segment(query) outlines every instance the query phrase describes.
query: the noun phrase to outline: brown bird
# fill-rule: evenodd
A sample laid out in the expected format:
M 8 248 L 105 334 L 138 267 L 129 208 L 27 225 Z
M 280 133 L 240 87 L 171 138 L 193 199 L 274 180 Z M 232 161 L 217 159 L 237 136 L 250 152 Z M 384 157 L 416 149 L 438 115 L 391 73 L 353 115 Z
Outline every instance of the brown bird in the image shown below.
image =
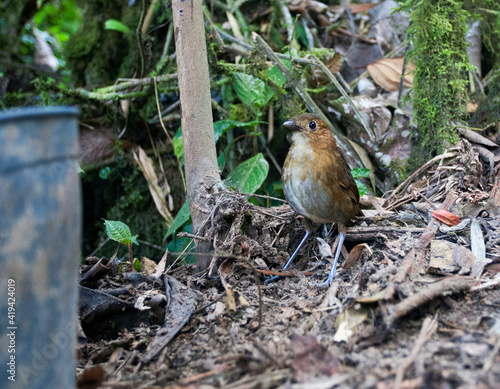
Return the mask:
M 338 149 L 337 144 L 326 123 L 318 117 L 308 114 L 304 114 L 291 118 L 282 124 L 292 131 L 291 139 L 292 143 L 284 164 L 282 179 L 285 197 L 293 210 L 304 217 L 306 233 L 299 245 L 286 264 L 283 269 L 287 269 L 291 264 L 300 248 L 313 230 L 312 223 L 338 223 L 339 241 L 330 273 L 326 281 L 318 286 L 330 285 L 336 274 L 336 268 L 340 253 L 345 237 L 345 223 L 356 216 L 363 214 L 359 207 L 359 193 L 355 182 L 345 162 Z M 276 276 L 267 280 L 266 284 L 280 277 Z

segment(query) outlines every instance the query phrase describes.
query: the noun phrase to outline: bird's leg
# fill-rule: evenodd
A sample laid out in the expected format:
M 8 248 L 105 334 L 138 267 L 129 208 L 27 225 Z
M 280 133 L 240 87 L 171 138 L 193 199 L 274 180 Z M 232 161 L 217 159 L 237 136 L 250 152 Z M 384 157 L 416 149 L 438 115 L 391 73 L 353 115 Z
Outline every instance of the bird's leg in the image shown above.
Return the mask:
M 346 229 L 344 225 L 340 223 L 338 223 L 338 229 L 339 237 L 338 246 L 337 244 L 334 260 L 329 275 L 326 281 L 318 285 L 317 286 L 321 288 L 323 287 L 330 286 L 331 283 L 333 279 L 337 274 L 336 273 L 336 269 L 338 261 L 343 244 L 345 237 Z
M 311 233 L 313 229 L 312 222 L 308 219 L 304 219 L 304 221 L 306 232 L 303 238 L 296 249 L 287 262 L 283 268 L 283 270 L 287 269 L 292 263 L 296 256 L 299 250 Z M 280 278 L 280 277 L 281 276 L 277 275 L 270 278 L 265 281 L 265 284 L 272 282 Z

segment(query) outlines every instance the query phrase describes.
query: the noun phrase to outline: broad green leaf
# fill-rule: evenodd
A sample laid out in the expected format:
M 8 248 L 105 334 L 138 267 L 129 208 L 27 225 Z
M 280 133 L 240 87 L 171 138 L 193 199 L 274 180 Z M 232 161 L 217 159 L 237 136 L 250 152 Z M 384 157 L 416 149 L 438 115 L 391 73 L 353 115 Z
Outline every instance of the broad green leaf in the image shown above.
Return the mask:
M 354 178 L 369 178 L 370 176 L 370 169 L 362 168 L 356 168 L 352 170 L 351 169 L 351 173 L 353 177 Z
M 214 133 L 215 143 L 226 132 L 230 129 L 235 128 L 249 128 L 265 122 L 259 121 L 243 122 L 232 120 L 222 120 L 214 123 Z M 174 152 L 175 156 L 179 159 L 182 167 L 183 163 L 183 144 L 182 131 L 180 127 L 174 136 L 173 140 Z
M 356 179 L 355 178 L 355 182 L 357 186 L 359 193 L 360 197 L 361 196 L 369 194 L 369 191 L 365 184 L 360 181 Z
M 125 223 L 118 221 L 111 221 L 103 219 L 105 223 L 106 231 L 107 235 L 110 239 L 125 245 L 129 246 L 132 244 L 140 245 L 137 241 L 138 235 L 132 236 L 130 229 Z
M 225 154 L 224 152 L 220 152 L 222 153 L 218 156 L 217 161 L 218 167 L 221 172 L 224 170 L 226 163 L 226 159 Z
M 262 185 L 266 178 L 269 170 L 269 165 L 262 154 L 260 153 L 238 165 L 228 176 L 226 180 L 226 185 L 230 187 L 235 187 L 244 193 L 253 194 Z
M 193 252 L 194 246 L 192 243 L 193 239 L 185 237 L 179 237 L 173 234 L 173 239 L 167 244 L 167 248 L 169 253 L 182 253 L 183 251 L 185 255 L 181 263 L 185 264 L 190 263 L 196 263 L 196 256 L 188 253 Z M 193 227 L 191 223 L 182 226 L 181 231 L 193 234 Z M 187 249 L 185 252 L 184 251 L 189 244 L 191 249 Z
M 220 137 L 228 130 L 236 127 L 239 128 L 250 128 L 265 122 L 259 121 L 243 122 L 232 120 L 223 120 L 214 122 L 214 132 L 215 142 L 217 142 Z
M 164 238 L 164 240 L 174 233 L 188 221 L 190 217 L 190 213 L 189 204 L 187 198 L 185 202 L 178 212 L 170 227 L 167 232 Z
M 284 86 L 287 81 L 286 77 L 283 75 L 276 65 L 275 65 L 268 71 L 268 75 L 270 79 L 270 80 L 280 87 Z M 287 61 L 285 62 L 289 62 L 291 61 Z
M 233 82 L 233 87 L 236 93 L 242 102 L 249 107 L 260 108 L 266 105 L 275 93 L 260 79 L 248 74 L 236 72 L 232 74 Z
M 309 44 L 306 32 L 302 24 L 301 23 L 297 23 L 295 27 L 295 36 L 297 36 L 299 40 L 302 44 L 305 47 L 309 47 Z
M 125 34 L 129 34 L 130 30 L 126 25 L 119 21 L 114 19 L 109 19 L 105 21 L 104 28 L 108 30 L 113 30 L 125 33 Z
M 350 171 L 352 175 L 355 180 L 360 196 L 364 195 L 369 194 L 369 190 L 364 183 L 363 183 L 356 178 L 370 178 L 371 173 L 370 169 L 362 168 L 356 168 Z

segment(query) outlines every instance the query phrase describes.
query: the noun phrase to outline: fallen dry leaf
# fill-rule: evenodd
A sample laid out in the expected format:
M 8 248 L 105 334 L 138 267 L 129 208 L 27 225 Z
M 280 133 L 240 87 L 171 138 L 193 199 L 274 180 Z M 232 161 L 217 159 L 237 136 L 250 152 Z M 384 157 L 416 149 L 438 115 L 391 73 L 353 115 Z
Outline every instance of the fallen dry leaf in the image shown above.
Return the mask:
M 363 321 L 367 319 L 367 309 L 359 304 L 357 304 L 338 315 L 336 321 L 335 325 L 337 329 L 333 339 L 335 342 L 339 342 L 343 341 L 347 342 L 351 336 L 355 334 L 355 330 L 360 326 Z
M 433 217 L 449 226 L 455 226 L 459 224 L 460 220 L 457 216 L 450 212 L 442 209 L 437 209 L 439 210 L 432 211 L 430 212 Z
M 104 370 L 101 365 L 97 365 L 86 369 L 77 376 L 77 385 L 76 385 L 78 389 L 96 389 L 100 387 L 103 380 L 105 374 Z
M 500 263 L 492 263 L 494 264 L 490 264 L 485 267 L 486 270 L 496 273 L 500 273 Z
M 293 378 L 299 382 L 307 382 L 317 377 L 328 376 L 332 376 L 338 372 L 339 361 L 334 355 L 329 352 L 327 348 L 318 343 L 316 337 L 312 335 L 304 336 L 293 336 L 291 342 L 291 347 L 294 353 L 294 357 L 291 365 L 293 369 Z
M 367 71 L 376 83 L 388 91 L 393 92 L 398 90 L 403 67 L 404 60 L 403 56 L 398 58 L 383 58 L 367 66 Z M 409 73 L 415 70 L 415 66 L 412 62 L 408 62 L 406 66 L 406 71 L 403 83 L 404 87 L 412 87 L 413 83 L 413 74 Z
M 461 267 L 459 273 L 460 275 L 469 273 L 474 263 L 477 259 L 473 253 L 468 249 L 466 247 L 457 245 L 454 249 L 452 253 L 452 257 L 454 262 Z
M 153 161 L 145 152 L 141 147 L 137 147 L 137 151 L 132 152 L 135 161 L 138 165 L 147 181 L 150 192 L 156 207 L 161 216 L 166 220 L 168 228 L 174 220 L 169 208 L 167 197 L 171 197 L 169 186 L 165 179 L 163 187 L 159 184 L 158 177 L 156 173 Z
M 365 244 L 358 244 L 351 250 L 344 264 L 343 269 L 344 270 L 346 270 L 353 266 L 358 262 L 362 255 L 366 246 Z
M 350 10 L 353 14 L 365 12 L 371 9 L 380 4 L 381 3 L 376 3 L 372 4 L 368 3 L 366 4 L 348 4 L 348 6 Z M 344 8 L 344 5 L 336 5 L 338 6 L 334 6 L 330 7 L 330 9 L 335 10 Z
M 332 58 L 326 61 L 325 65 L 330 71 L 334 75 L 339 73 L 343 62 L 343 56 L 337 51 Z M 331 82 L 327 75 L 323 71 L 320 67 L 315 67 L 313 71 L 314 78 L 319 85 L 323 85 Z

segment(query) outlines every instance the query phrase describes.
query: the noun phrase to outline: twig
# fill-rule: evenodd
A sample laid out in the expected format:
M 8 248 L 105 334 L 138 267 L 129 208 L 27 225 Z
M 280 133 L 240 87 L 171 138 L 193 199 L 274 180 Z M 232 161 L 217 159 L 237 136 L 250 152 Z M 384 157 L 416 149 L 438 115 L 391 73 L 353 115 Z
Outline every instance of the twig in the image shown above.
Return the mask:
M 307 58 L 311 58 L 315 61 L 318 66 L 320 66 L 324 73 L 341 93 L 346 100 L 349 105 L 354 111 L 356 116 L 368 135 L 370 139 L 373 143 L 377 143 L 376 140 L 375 134 L 366 122 L 365 119 L 361 113 L 358 108 L 339 82 L 324 63 L 315 56 L 310 54 L 305 57 Z
M 446 153 L 437 156 L 428 161 L 413 173 L 402 183 L 395 189 L 392 192 L 389 198 L 385 202 L 383 206 L 387 209 L 391 209 L 394 207 L 387 205 L 390 203 L 397 193 L 403 190 L 419 175 L 435 163 L 439 161 L 447 158 L 451 158 L 457 155 L 457 153 Z
M 226 47 L 220 35 L 218 30 L 214 24 L 213 23 L 209 12 L 205 5 L 204 4 L 203 8 L 205 20 L 205 25 L 209 33 L 213 38 L 219 49 L 219 50 L 223 51 L 227 48 Z
M 169 274 L 168 273 L 173 266 L 178 262 L 181 257 L 190 247 L 193 244 L 194 240 L 191 240 L 184 249 L 181 253 L 171 253 L 174 255 L 178 254 L 177 258 L 176 258 L 170 266 L 166 269 L 165 274 Z
M 145 17 L 146 16 L 147 0 L 142 0 L 142 8 L 138 25 L 136 31 L 140 57 L 140 66 L 139 77 L 143 77 L 145 70 L 145 56 L 142 35 L 142 29 Z
M 180 386 L 187 386 L 193 384 L 198 381 L 208 378 L 226 371 L 230 370 L 234 368 L 234 364 L 232 363 L 227 362 L 219 366 L 217 366 L 212 370 L 202 373 L 197 374 L 189 377 L 184 378 L 179 381 Z
M 425 229 L 422 227 L 404 227 L 396 226 L 392 227 L 388 226 L 362 226 L 358 227 L 351 227 L 347 228 L 347 235 L 351 234 L 372 233 L 382 232 L 385 233 L 408 233 L 406 232 L 415 233 L 422 233 Z
M 148 77 L 136 79 L 132 79 L 122 78 L 117 80 L 117 82 L 122 81 L 127 81 L 120 84 L 110 86 L 97 89 L 93 92 L 85 91 L 88 93 L 98 93 L 100 94 L 112 92 L 118 92 L 136 87 L 145 85 L 150 86 L 155 80 L 159 83 L 169 81 L 173 79 L 177 79 L 178 77 L 177 73 L 172 74 L 168 74 L 154 77 Z
M 343 4 L 348 17 L 349 25 L 352 34 L 350 47 L 348 51 L 350 51 L 353 47 L 356 41 L 356 35 L 355 26 L 351 10 L 346 1 L 347 0 L 342 0 L 342 4 Z
M 422 250 L 428 246 L 435 235 L 438 229 L 440 222 L 433 218 L 431 218 L 425 230 L 419 239 L 419 245 Z M 455 203 L 459 196 L 453 191 L 449 191 L 443 203 L 438 207 L 438 210 L 444 210 L 449 211 Z
M 291 43 L 293 39 L 294 27 L 294 23 L 290 11 L 287 6 L 284 2 L 283 0 L 278 0 L 278 4 L 284 20 L 285 25 L 287 32 L 287 41 Z
M 404 58 L 402 71 L 398 90 L 398 95 L 397 104 L 400 109 L 401 107 L 401 99 L 403 90 L 404 80 L 408 59 L 408 58 L 407 54 L 410 48 L 410 40 L 408 40 L 405 50 L 405 54 Z M 411 23 L 410 21 L 410 27 L 411 25 L 412 21 Z
M 102 241 L 94 251 L 87 256 L 89 257 L 93 257 L 107 242 L 111 239 L 108 237 L 103 241 Z
M 156 79 L 154 77 L 153 82 L 154 80 L 154 86 L 156 102 L 159 119 L 161 126 L 170 142 L 173 148 L 175 148 L 172 137 L 171 137 L 166 128 L 164 124 L 160 108 Z M 178 168 L 180 173 L 181 178 L 183 183 L 184 191 L 187 192 L 187 187 L 186 182 L 180 160 L 176 154 Z
M 489 280 L 480 280 L 485 282 L 481 284 L 473 287 L 473 288 L 470 289 L 473 291 L 475 291 L 488 288 L 492 286 L 500 285 L 500 273 L 496 273 L 498 274 L 493 279 Z
M 214 26 L 216 30 L 222 38 L 240 46 L 242 51 L 239 52 L 240 55 L 250 56 L 255 47 L 236 38 L 224 31 L 219 29 L 218 27 Z M 307 59 L 274 52 L 274 53 L 278 58 L 288 60 L 303 65 L 312 65 L 316 64 L 312 61 Z
M 438 326 L 437 313 L 432 319 L 429 317 L 425 318 L 423 323 L 418 337 L 413 348 L 410 353 L 400 364 L 397 369 L 396 377 L 394 385 L 394 389 L 400 389 L 401 385 L 404 375 L 405 370 L 411 365 L 417 356 L 423 346 L 430 338 L 436 331 Z
M 414 309 L 435 299 L 444 295 L 470 290 L 471 288 L 477 281 L 469 277 L 459 276 L 454 276 L 445 278 L 435 283 L 430 285 L 416 293 L 408 297 L 399 303 L 389 308 L 389 314 L 386 320 L 387 326 L 390 327 L 393 322 L 401 318 Z
M 173 33 L 173 22 L 170 22 L 168 29 L 166 38 L 162 54 L 160 60 L 161 61 L 163 61 L 166 57 L 168 55 L 168 51 L 170 47 L 171 41 L 172 43 Z
M 496 356 L 498 353 L 500 349 L 500 337 L 498 337 L 497 341 L 491 352 L 486 359 L 483 366 L 483 372 L 487 372 L 490 370 L 494 363 Z
M 200 236 L 186 232 L 181 232 L 176 235 L 179 237 L 185 237 L 200 240 L 207 242 L 211 241 L 205 237 Z
M 267 145 L 264 136 L 259 136 L 259 139 L 267 154 L 273 164 L 280 175 L 282 174 L 282 170 L 274 155 Z
M 152 0 L 150 5 L 145 16 L 144 21 L 142 25 L 141 30 L 142 35 L 145 35 L 151 23 L 153 15 L 154 15 L 155 7 L 158 0 Z M 157 28 L 155 26 L 155 28 L 153 30 Z
M 393 280 L 393 282 L 398 284 L 403 283 L 417 259 L 417 251 L 413 248 L 405 257 L 402 262 Z
M 165 249 L 165 248 L 155 244 L 143 240 L 137 239 L 137 241 L 141 244 L 143 244 L 152 247 L 161 251 L 164 251 Z

